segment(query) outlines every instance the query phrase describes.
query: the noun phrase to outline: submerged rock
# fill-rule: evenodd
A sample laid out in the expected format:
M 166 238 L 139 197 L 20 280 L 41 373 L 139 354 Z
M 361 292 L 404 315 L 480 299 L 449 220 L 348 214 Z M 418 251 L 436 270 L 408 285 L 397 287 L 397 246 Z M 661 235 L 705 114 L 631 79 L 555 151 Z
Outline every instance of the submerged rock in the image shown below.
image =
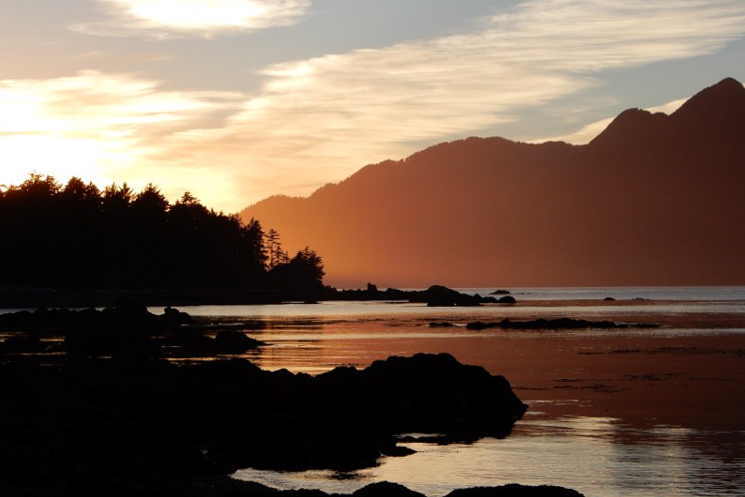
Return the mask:
M 618 323 L 606 320 L 598 321 L 590 321 L 582 319 L 563 318 L 549 319 L 541 318 L 533 320 L 523 321 L 514 321 L 506 318 L 501 321 L 495 322 L 483 322 L 479 321 L 468 323 L 466 329 L 478 331 L 491 328 L 512 329 L 541 329 L 556 330 L 579 329 L 609 329 L 635 327 L 642 327 L 646 328 L 655 327 L 655 325 L 649 324 L 634 324 Z

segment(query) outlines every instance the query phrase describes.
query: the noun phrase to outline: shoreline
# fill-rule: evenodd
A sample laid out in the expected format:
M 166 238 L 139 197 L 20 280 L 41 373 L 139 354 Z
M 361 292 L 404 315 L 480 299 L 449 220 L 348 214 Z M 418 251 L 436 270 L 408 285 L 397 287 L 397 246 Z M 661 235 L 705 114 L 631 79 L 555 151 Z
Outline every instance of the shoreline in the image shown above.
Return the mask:
M 361 364 L 390 356 L 390 334 L 397 334 L 396 348 L 405 356 L 410 351 L 434 354 L 447 351 L 463 364 L 479 364 L 493 374 L 504 374 L 519 397 L 540 418 L 548 419 L 561 416 L 614 417 L 637 426 L 676 425 L 697 429 L 740 430 L 744 427 L 739 415 L 745 393 L 745 334 L 735 331 L 744 327 L 741 314 L 693 313 L 676 315 L 660 314 L 653 320 L 663 328 L 649 330 L 569 331 L 507 330 L 466 332 L 458 328 L 458 333 L 428 329 L 426 317 L 419 316 L 388 328 L 385 319 L 355 320 L 335 320 L 310 323 L 299 320 L 288 326 L 301 334 L 304 329 L 337 338 L 324 339 L 344 341 L 343 332 L 353 325 L 355 331 L 366 338 L 354 338 L 353 348 L 365 350 L 365 360 L 358 356 L 354 362 Z M 627 317 L 632 321 L 638 321 L 639 313 L 626 313 L 624 304 L 602 302 L 597 304 L 615 321 Z M 186 489 L 179 495 L 221 495 L 225 475 L 206 478 L 213 491 Z M 483 308 L 477 308 L 451 319 L 461 327 L 482 316 Z M 274 492 L 254 486 L 247 490 L 230 483 L 230 490 L 240 495 L 264 495 Z M 272 333 L 272 320 L 266 320 L 263 329 L 254 330 L 259 339 L 266 340 Z M 525 302 L 513 307 L 500 308 L 508 316 L 526 307 L 543 307 Z M 407 339 L 407 333 L 420 334 L 424 328 L 429 335 L 426 343 L 420 339 Z M 573 306 L 576 302 L 549 305 L 559 314 Z M 685 334 L 673 332 L 688 327 L 693 331 Z M 287 322 L 279 320 L 280 326 L 287 326 Z M 433 315 L 441 312 L 432 308 Z

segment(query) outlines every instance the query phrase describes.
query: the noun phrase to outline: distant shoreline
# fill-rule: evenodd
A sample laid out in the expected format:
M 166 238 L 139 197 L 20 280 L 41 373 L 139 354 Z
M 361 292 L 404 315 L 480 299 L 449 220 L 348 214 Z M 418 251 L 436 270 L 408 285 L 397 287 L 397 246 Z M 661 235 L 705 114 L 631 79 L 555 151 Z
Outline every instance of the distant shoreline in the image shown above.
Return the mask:
M 400 290 L 390 288 L 380 292 L 374 285 L 368 285 L 367 289 L 351 290 L 342 290 L 327 286 L 311 289 L 304 288 L 276 289 L 154 289 L 132 290 L 125 289 L 77 290 L 36 288 L 0 289 L 0 309 L 27 308 L 64 308 L 113 307 L 122 301 L 128 301 L 152 307 L 203 305 L 262 305 L 281 304 L 287 302 L 303 302 L 311 304 L 319 301 L 334 300 L 382 301 L 389 300 L 400 300 L 425 303 L 438 306 L 475 306 L 484 303 L 498 303 L 500 299 L 510 298 L 502 294 L 499 299 L 490 296 L 470 295 L 437 285 L 432 286 L 425 290 Z

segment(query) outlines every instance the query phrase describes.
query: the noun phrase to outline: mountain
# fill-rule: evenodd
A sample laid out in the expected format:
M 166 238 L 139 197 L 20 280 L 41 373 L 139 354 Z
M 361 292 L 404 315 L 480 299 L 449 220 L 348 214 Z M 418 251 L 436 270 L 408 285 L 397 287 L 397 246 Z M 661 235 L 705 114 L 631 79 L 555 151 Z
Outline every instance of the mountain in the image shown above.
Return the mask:
M 365 167 L 341 183 L 324 186 L 307 198 L 270 197 L 241 212 L 243 219 L 257 218 L 265 228 L 274 228 L 281 234 L 284 246 L 294 251 L 309 244 L 326 262 L 327 283 L 356 288 L 369 281 L 385 286 L 417 287 L 437 283 L 458 287 L 531 286 L 684 285 L 745 284 L 745 87 L 735 79 L 727 79 L 698 93 L 671 115 L 632 109 L 623 112 L 589 144 L 577 146 L 559 142 L 528 144 L 497 138 L 471 138 L 433 146 L 400 161 L 387 161 Z

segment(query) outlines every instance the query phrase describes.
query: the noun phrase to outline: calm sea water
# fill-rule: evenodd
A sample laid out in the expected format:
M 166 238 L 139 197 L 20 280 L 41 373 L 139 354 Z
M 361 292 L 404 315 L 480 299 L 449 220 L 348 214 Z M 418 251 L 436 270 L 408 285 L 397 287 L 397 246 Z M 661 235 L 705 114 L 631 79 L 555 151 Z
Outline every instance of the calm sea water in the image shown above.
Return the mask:
M 550 302 L 567 302 L 571 305 L 562 305 L 561 313 L 579 313 L 602 314 L 619 310 L 615 305 L 597 306 L 607 298 L 638 305 L 624 305 L 623 312 L 644 314 L 650 310 L 650 302 L 655 303 L 654 312 L 743 312 L 741 303 L 745 301 L 745 286 L 728 287 L 620 287 L 598 288 L 520 288 L 508 290 L 522 305 L 518 307 L 509 307 L 511 315 L 537 316 L 554 314 L 558 312 L 550 306 Z M 323 302 L 319 304 L 290 303 L 279 305 L 224 305 L 188 306 L 179 308 L 195 316 L 234 316 L 259 319 L 284 318 L 320 318 L 325 319 L 399 316 L 412 317 L 419 316 L 426 317 L 437 313 L 422 304 L 371 302 Z M 471 308 L 465 307 L 450 308 L 441 314 L 448 316 L 472 316 L 481 312 L 486 316 L 500 316 L 505 306 L 492 307 Z M 458 291 L 485 296 L 496 290 L 491 288 L 466 288 Z M 549 305 L 530 306 L 535 302 Z M 152 312 L 162 312 L 153 307 Z M 589 308 L 587 302 L 594 303 Z
M 624 336 L 633 348 L 635 337 L 656 337 L 672 344 L 680 337 L 700 336 L 740 341 L 745 351 L 745 287 L 664 288 L 608 288 L 510 289 L 520 304 L 516 306 L 488 306 L 476 308 L 428 308 L 421 304 L 366 302 L 326 302 L 315 305 L 291 304 L 268 306 L 203 306 L 179 307 L 194 316 L 224 317 L 227 323 L 236 318 L 265 321 L 265 327 L 250 334 L 270 345 L 244 355 L 262 368 L 321 373 L 339 365 L 367 366 L 371 361 L 393 355 L 409 355 L 415 352 L 451 352 L 464 362 L 477 364 L 510 377 L 509 366 L 503 360 L 541 347 L 541 333 L 492 331 L 472 333 L 463 326 L 467 320 L 497 320 L 502 318 L 569 317 L 592 319 L 622 318 L 641 323 L 648 317 L 685 318 L 703 325 L 651 329 L 635 328 L 620 330 L 574 330 L 550 333 L 552 338 L 564 337 L 563 348 L 589 351 L 602 350 L 609 336 Z M 418 443 L 408 444 L 418 452 L 405 458 L 383 458 L 377 467 L 340 475 L 329 471 L 294 472 L 259 471 L 249 468 L 236 472 L 235 478 L 260 482 L 279 489 L 314 488 L 344 494 L 376 481 L 394 481 L 432 497 L 445 495 L 454 488 L 512 483 L 561 485 L 579 490 L 587 496 L 628 497 L 745 495 L 745 417 L 741 426 L 725 430 L 677 425 L 664 422 L 632 423 L 622 417 L 553 415 L 559 403 L 583 402 L 581 392 L 573 399 L 540 401 L 540 391 L 530 401 L 531 409 L 505 440 L 485 439 L 473 444 L 441 446 Z M 745 392 L 739 391 L 731 399 L 731 409 L 745 410 Z M 713 316 L 732 315 L 728 326 L 706 326 Z M 457 323 L 453 328 L 429 328 L 430 321 Z M 464 289 L 471 293 L 487 294 L 495 289 Z M 708 355 L 693 360 L 712 360 Z
M 742 446 L 745 442 L 745 432 L 696 432 L 676 426 L 656 426 L 642 430 L 612 418 L 580 417 L 532 421 L 528 415 L 505 440 L 485 439 L 474 444 L 441 446 L 415 443 L 406 445 L 419 452 L 408 457 L 384 459 L 379 467 L 342 475 L 327 471 L 284 473 L 246 469 L 237 472 L 234 477 L 284 489 L 311 488 L 340 493 L 350 493 L 373 481 L 393 481 L 430 496 L 442 496 L 457 488 L 476 486 L 496 486 L 517 482 L 528 485 L 554 484 L 577 489 L 585 495 L 610 497 L 713 496 L 742 495 L 745 463 Z
M 588 496 L 628 497 L 741 495 L 745 484 L 745 420 L 740 429 L 703 429 L 652 422 L 640 425 L 617 417 L 577 416 L 550 416 L 558 400 L 532 401 L 529 412 L 506 440 L 485 439 L 473 444 L 441 446 L 418 443 L 408 445 L 418 452 L 406 458 L 382 458 L 378 467 L 341 475 L 329 471 L 289 472 L 260 471 L 249 468 L 236 472 L 235 478 L 260 482 L 279 489 L 316 488 L 329 492 L 348 493 L 376 481 L 393 481 L 432 497 L 444 495 L 456 488 L 511 483 L 560 485 L 576 489 Z M 339 365 L 365 366 L 375 359 L 421 351 L 451 351 L 458 357 L 494 370 L 492 356 L 505 346 L 504 331 L 483 332 L 476 335 L 462 327 L 464 320 L 563 316 L 592 319 L 603 319 L 620 315 L 642 323 L 649 316 L 695 317 L 696 321 L 723 314 L 743 317 L 731 327 L 667 327 L 659 329 L 577 330 L 551 333 L 551 337 L 566 337 L 566 347 L 592 347 L 612 334 L 622 333 L 632 344 L 634 337 L 658 337 L 674 343 L 678 336 L 741 337 L 745 350 L 745 287 L 695 288 L 512 289 L 512 293 L 522 305 L 436 309 L 419 304 L 362 302 L 329 302 L 316 305 L 290 304 L 278 306 L 206 306 L 182 308 L 193 315 L 240 317 L 267 321 L 267 326 L 253 335 L 271 345 L 245 356 L 264 368 L 320 373 Z M 528 350 L 541 334 L 516 332 L 509 336 L 517 348 L 512 353 Z M 429 328 L 432 321 L 451 321 L 459 324 L 452 328 Z M 732 409 L 745 408 L 745 399 L 734 397 Z M 493 289 L 468 289 L 473 293 L 488 294 Z M 580 394 L 576 399 L 561 402 L 583 402 Z M 605 297 L 615 298 L 617 302 L 605 302 Z

